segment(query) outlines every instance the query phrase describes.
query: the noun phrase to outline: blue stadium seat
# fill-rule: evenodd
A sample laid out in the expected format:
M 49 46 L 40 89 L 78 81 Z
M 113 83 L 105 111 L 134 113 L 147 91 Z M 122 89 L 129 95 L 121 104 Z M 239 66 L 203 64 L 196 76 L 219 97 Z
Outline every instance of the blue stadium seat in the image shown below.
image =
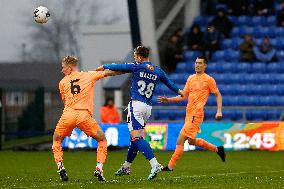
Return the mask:
M 252 23 L 251 22 L 252 26 L 260 26 L 267 20 L 262 16 L 253 16 L 251 21 Z
M 260 121 L 264 120 L 263 114 L 264 116 L 265 112 L 262 110 L 247 110 L 246 115 L 247 120 L 252 121 Z
M 273 76 L 276 77 L 277 83 L 279 84 L 283 84 L 284 82 L 284 74 L 278 74 Z
M 173 115 L 174 113 L 173 119 L 176 120 L 184 120 L 185 119 L 186 111 L 184 110 L 174 110 Z
M 275 109 L 276 110 L 266 110 L 266 120 L 273 121 L 279 121 L 283 110 L 279 110 Z
M 274 99 L 275 106 L 284 106 L 284 96 L 274 96 L 273 95 Z
M 244 34 L 243 32 L 242 36 L 245 34 L 249 34 L 253 35 L 253 27 L 244 27 L 243 30 Z
M 237 25 L 238 23 L 238 17 L 234 16 L 229 16 L 229 19 L 234 23 L 232 24 Z
M 234 27 L 232 31 L 232 37 L 242 37 L 246 34 L 253 34 L 253 28 L 251 27 L 246 26 L 243 26 L 239 27 Z
M 205 105 L 210 106 L 216 106 L 216 97 L 212 95 L 211 94 L 208 98 L 207 104 Z
M 278 94 L 278 90 L 280 93 L 281 89 L 281 85 L 269 84 L 265 84 L 267 85 L 262 85 L 265 90 L 267 91 L 267 95 L 280 95 L 282 94 Z M 277 89 L 280 88 L 280 90 Z
M 239 52 L 240 51 L 237 51 L 229 49 L 230 50 L 225 50 L 224 55 L 225 62 L 226 61 L 238 61 L 239 59 L 239 55 L 240 57 Z
M 231 90 L 232 86 L 231 85 L 219 84 L 218 83 L 218 88 L 222 95 L 230 95 L 231 94 Z
M 162 83 L 159 87 L 157 86 L 158 89 L 157 94 L 162 95 L 175 95 L 175 93 L 166 86 L 163 84 Z
M 175 105 L 180 106 L 187 106 L 187 100 L 183 101 L 181 101 L 175 104 Z M 173 105 L 172 102 L 171 105 Z
M 237 96 L 223 96 L 222 101 L 223 99 L 223 105 L 226 106 L 238 106 L 239 104 L 239 97 Z
M 253 30 L 253 36 L 256 38 L 261 38 L 261 39 L 266 36 L 273 37 L 275 36 L 275 34 L 272 30 L 271 32 L 271 28 L 267 27 L 263 27 L 259 26 L 261 27 L 255 27 Z M 269 36 L 270 35 L 272 36 Z
M 243 96 L 238 96 L 237 104 L 235 105 L 240 106 L 248 106 L 248 99 L 247 101 L 248 96 L 247 96 L 241 95 Z
M 279 61 L 284 61 L 284 51 L 278 51 L 277 50 L 276 55 Z
M 202 54 L 198 51 L 184 51 L 184 56 L 185 60 L 190 61 L 194 60 L 199 56 Z
M 265 73 L 266 71 L 266 64 L 264 63 L 253 63 L 252 66 L 252 70 L 256 73 Z
M 246 78 L 243 79 L 247 82 L 245 83 L 251 83 L 252 84 L 257 82 L 258 80 L 258 75 L 254 73 L 250 73 L 252 74 L 246 74 Z
M 245 94 L 249 96 L 256 95 L 258 94 L 257 89 L 256 89 L 258 86 L 259 85 L 249 84 L 248 83 L 244 86 L 246 86 L 246 90 Z
M 195 16 L 194 23 L 195 23 L 201 26 L 207 26 L 208 22 L 212 20 L 213 17 L 211 16 L 197 16 L 196 18 Z
M 249 16 L 239 16 L 237 21 L 237 25 L 250 25 L 251 24 L 251 20 Z
M 185 82 L 185 80 L 183 78 L 183 73 L 178 73 L 176 72 L 171 74 L 170 73 L 169 78 L 177 84 L 181 84 Z M 164 85 L 162 82 L 161 85 Z
M 253 30 L 253 37 L 258 38 L 262 38 L 263 36 L 263 31 L 261 31 L 265 28 L 263 27 L 254 27 Z M 256 43 L 259 44 L 259 42 Z
M 262 87 L 263 86 L 254 84 L 251 84 L 247 85 L 248 88 L 251 87 L 248 91 L 248 95 L 254 96 L 259 95 L 260 95 L 261 92 L 262 94 Z
M 177 64 L 176 71 L 176 72 L 181 73 L 186 72 L 186 68 L 187 66 L 186 62 L 180 62 Z
M 270 38 L 270 42 L 273 46 L 274 48 L 276 46 L 277 40 L 276 38 Z
M 233 68 L 234 70 L 234 65 L 229 62 L 220 62 L 220 65 L 221 73 L 225 73 L 232 72 Z
M 187 61 L 186 63 L 185 72 L 189 74 L 191 74 L 195 73 L 194 68 L 194 61 L 196 60 L 191 60 L 193 61 Z
M 271 92 L 271 94 L 280 95 L 278 96 L 283 96 L 284 94 L 284 84 L 283 83 L 279 85 L 274 85 L 270 86 L 270 89 L 274 91 Z
M 273 38 L 275 38 L 277 36 L 276 29 L 278 27 L 269 26 L 269 29 L 267 34 L 270 39 Z
M 259 104 L 257 105 L 262 106 L 274 106 L 276 102 L 275 96 L 261 96 L 263 97 L 259 96 Z
M 262 73 L 264 74 L 259 73 L 257 74 L 256 74 L 259 78 L 258 79 L 258 83 L 256 80 L 255 84 L 261 84 L 259 83 L 264 84 L 269 84 L 270 83 L 272 79 L 271 80 L 271 75 L 270 74 L 266 74 Z
M 284 28 L 280 27 L 275 27 L 274 30 L 276 37 L 282 37 L 284 33 Z
M 252 70 L 252 66 L 251 63 L 247 63 L 243 62 L 244 63 L 237 62 L 235 66 L 235 69 L 234 70 L 238 71 L 240 73 L 250 73 L 254 70 Z
M 232 75 L 228 75 L 226 79 L 230 81 L 229 83 L 235 84 L 239 84 L 243 82 L 244 80 L 244 78 L 242 76 L 245 74 L 230 74 Z
M 219 66 L 217 62 L 210 62 L 208 65 L 207 70 L 206 68 L 207 73 L 210 73 L 208 74 L 213 73 L 217 72 L 217 70 L 218 66 Z
M 237 38 L 233 38 L 233 41 L 235 50 L 239 50 L 239 47 L 242 42 L 243 42 L 243 38 L 241 37 L 235 37 Z
M 276 16 L 268 16 L 267 18 L 266 16 L 266 21 L 263 23 L 267 26 L 272 26 L 276 25 L 276 19 L 277 21 Z
M 180 77 L 181 74 L 175 73 L 173 73 L 168 76 L 170 80 L 171 79 L 173 82 L 178 83 L 179 83 Z M 161 85 L 163 85 L 162 82 Z
M 233 48 L 233 40 L 231 39 L 224 39 L 222 43 L 222 49 L 228 49 Z
M 270 73 L 281 73 L 282 69 L 281 68 L 281 63 L 275 62 L 277 63 L 269 63 L 267 66 L 267 72 Z
M 235 121 L 242 120 L 243 114 L 242 116 L 242 111 L 240 110 L 231 109 L 227 109 L 226 111 L 226 108 L 223 112 L 223 116 L 224 120 L 230 119 L 231 120 Z
M 258 93 L 259 95 L 266 96 L 272 95 L 276 94 L 276 90 L 278 89 L 274 88 L 275 85 L 267 84 L 268 83 L 259 85 L 257 86 L 260 86 Z
M 164 109 L 160 109 L 158 110 L 153 110 L 154 114 L 154 118 L 157 120 L 173 120 L 174 117 L 173 110 Z
M 225 77 L 227 76 L 224 74 L 216 74 L 212 75 L 212 74 L 210 75 L 216 80 L 217 84 L 221 84 L 228 83 L 228 80 L 227 82 Z
M 231 32 L 231 37 L 236 38 L 241 37 L 240 33 L 239 35 L 240 31 L 240 28 L 238 27 L 234 27 Z
M 225 52 L 223 50 L 219 50 L 217 51 L 213 54 L 212 61 L 218 61 L 223 60 Z
M 234 92 L 235 90 L 234 94 L 232 93 L 234 95 L 238 95 L 239 96 L 248 94 L 247 93 L 247 88 L 245 84 L 234 84 L 236 85 L 232 85 L 233 89 Z
M 278 37 L 276 41 L 275 48 L 279 49 L 277 50 L 283 50 L 284 46 L 284 38 L 282 37 Z M 278 53 L 279 55 L 279 52 L 281 57 L 281 55 L 283 56 L 283 52 L 284 51 L 279 51 Z M 276 56 L 278 56 L 277 53 Z M 282 53 L 280 53 L 280 52 L 282 52 Z
M 204 115 L 205 113 L 205 117 L 204 117 L 206 121 L 210 120 L 214 120 L 215 119 L 216 111 L 215 109 L 206 109 L 205 107 Z

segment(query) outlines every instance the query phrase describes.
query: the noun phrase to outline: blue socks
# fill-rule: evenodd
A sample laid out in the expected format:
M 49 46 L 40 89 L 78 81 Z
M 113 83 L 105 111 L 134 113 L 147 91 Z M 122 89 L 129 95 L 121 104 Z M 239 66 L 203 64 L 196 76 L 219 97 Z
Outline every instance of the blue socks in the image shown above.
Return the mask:
M 131 143 L 128 149 L 128 152 L 126 161 L 130 163 L 132 163 L 135 158 L 137 155 L 138 151 L 138 147 L 131 141 Z
M 138 139 L 134 141 L 130 142 L 133 144 L 137 147 L 139 151 L 143 153 L 143 154 L 146 158 L 147 159 L 150 161 L 151 159 L 155 157 L 152 149 L 147 141 L 146 142 L 143 138 L 139 138 L 141 139 Z

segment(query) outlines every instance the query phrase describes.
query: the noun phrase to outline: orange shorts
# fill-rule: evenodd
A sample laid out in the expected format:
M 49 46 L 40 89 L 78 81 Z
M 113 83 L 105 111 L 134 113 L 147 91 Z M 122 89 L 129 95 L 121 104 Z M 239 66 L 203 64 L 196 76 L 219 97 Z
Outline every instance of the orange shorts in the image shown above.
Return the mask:
M 83 131 L 86 135 L 91 136 L 95 136 L 100 127 L 97 123 L 92 117 L 89 111 L 87 110 L 79 110 L 67 109 L 69 110 L 64 110 L 62 115 L 57 124 L 55 131 L 59 136 L 63 138 L 71 135 L 74 128 L 76 127 Z
M 197 133 L 200 133 L 200 126 L 203 121 L 203 117 L 190 116 L 186 116 L 185 123 L 182 129 L 181 130 L 180 134 L 181 134 L 189 138 L 194 139 L 196 138 Z

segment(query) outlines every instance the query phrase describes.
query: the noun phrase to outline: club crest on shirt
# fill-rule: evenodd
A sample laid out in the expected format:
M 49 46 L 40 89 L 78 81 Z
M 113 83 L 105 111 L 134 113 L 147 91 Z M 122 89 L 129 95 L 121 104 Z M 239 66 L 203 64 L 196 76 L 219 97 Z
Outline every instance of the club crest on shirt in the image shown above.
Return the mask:
M 146 64 L 146 68 L 147 66 L 148 70 L 153 71 L 154 69 L 154 67 L 152 65 Z

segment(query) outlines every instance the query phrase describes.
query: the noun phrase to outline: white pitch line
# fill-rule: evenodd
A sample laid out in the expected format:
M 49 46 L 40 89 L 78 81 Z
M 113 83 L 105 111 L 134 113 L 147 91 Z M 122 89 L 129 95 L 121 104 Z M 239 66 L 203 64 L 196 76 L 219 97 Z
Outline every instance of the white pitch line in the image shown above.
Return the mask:
M 212 175 L 186 175 L 175 177 L 171 177 L 176 179 L 189 178 L 204 177 L 216 176 L 214 175 L 220 176 L 233 175 L 248 174 L 251 172 L 234 172 L 232 173 L 219 173 Z M 253 173 L 268 173 L 266 172 L 273 173 L 284 172 L 284 170 L 271 170 L 267 171 L 258 171 Z

